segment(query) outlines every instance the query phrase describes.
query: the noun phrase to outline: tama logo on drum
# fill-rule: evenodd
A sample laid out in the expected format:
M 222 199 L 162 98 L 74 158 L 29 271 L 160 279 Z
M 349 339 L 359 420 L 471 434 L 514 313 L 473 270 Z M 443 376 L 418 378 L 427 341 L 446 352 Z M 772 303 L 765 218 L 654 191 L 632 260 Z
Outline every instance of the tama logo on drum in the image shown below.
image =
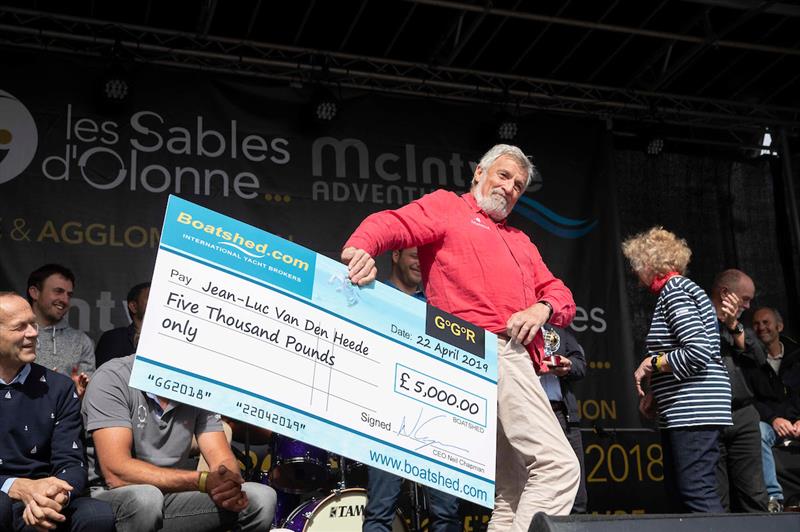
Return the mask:
M 329 517 L 332 518 L 359 517 L 363 515 L 365 507 L 365 504 L 358 504 L 350 505 L 344 504 L 346 505 L 335 505 L 330 508 L 329 513 Z

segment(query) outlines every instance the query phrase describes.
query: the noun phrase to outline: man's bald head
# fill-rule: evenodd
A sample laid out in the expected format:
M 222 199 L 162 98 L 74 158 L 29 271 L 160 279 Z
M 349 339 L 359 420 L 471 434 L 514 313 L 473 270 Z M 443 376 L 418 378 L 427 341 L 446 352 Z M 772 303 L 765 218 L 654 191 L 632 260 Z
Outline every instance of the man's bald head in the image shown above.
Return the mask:
M 14 303 L 19 303 L 16 300 L 20 299 L 27 304 L 27 301 L 15 292 L 11 291 L 0 291 L 0 324 L 2 324 L 6 313 L 11 311 L 14 306 Z M 8 307 L 8 311 L 6 311 L 6 307 Z
M 712 286 L 711 297 L 712 302 L 719 312 L 722 302 L 725 295 L 731 293 L 738 297 L 738 305 L 737 320 L 745 310 L 749 309 L 751 303 L 755 295 L 755 286 L 753 280 L 745 273 L 737 269 L 728 269 L 719 273 L 716 277 Z
M 35 359 L 36 342 L 38 337 L 38 328 L 35 316 L 28 301 L 14 292 L 0 292 L 0 371 L 5 381 L 9 383 L 9 378 L 14 376 L 21 367 Z
M 712 295 L 718 296 L 723 287 L 735 291 L 745 285 L 750 284 L 750 285 L 754 284 L 751 278 L 746 274 L 740 270 L 736 269 L 728 269 L 721 272 L 715 277 L 712 288 Z

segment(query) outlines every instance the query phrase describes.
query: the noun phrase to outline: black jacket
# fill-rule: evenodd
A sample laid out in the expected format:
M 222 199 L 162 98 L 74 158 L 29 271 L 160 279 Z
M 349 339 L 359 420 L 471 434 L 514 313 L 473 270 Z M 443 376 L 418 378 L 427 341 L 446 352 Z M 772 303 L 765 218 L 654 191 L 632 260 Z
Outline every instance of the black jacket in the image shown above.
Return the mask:
M 781 341 L 784 346 L 784 355 L 777 375 L 767 361 L 757 367 L 745 369 L 745 373 L 748 383 L 754 394 L 754 403 L 763 422 L 770 423 L 777 417 L 781 417 L 793 422 L 800 418 L 800 345 L 788 338 L 782 336 Z
M 733 337 L 724 324 L 720 322 L 720 353 L 728 371 L 731 385 L 732 399 L 732 406 L 734 410 L 753 403 L 754 395 L 745 376 L 745 372 L 762 365 L 766 360 L 766 355 L 763 345 L 752 330 L 753 329 L 745 328 L 745 347 L 743 351 L 736 347 Z
M 128 327 L 121 327 L 106 331 L 101 337 L 95 350 L 95 361 L 97 369 L 106 362 L 114 358 L 120 358 L 135 353 L 134 340 L 134 336 L 136 331 L 135 326 L 132 322 Z
M 576 398 L 572 388 L 572 383 L 583 379 L 586 374 L 586 360 L 584 350 L 572 333 L 568 330 L 550 325 L 546 324 L 542 327 L 556 332 L 560 338 L 560 346 L 552 353 L 569 358 L 572 364 L 569 373 L 559 379 L 561 390 L 567 413 L 566 417 L 569 424 L 576 424 L 580 422 L 580 414 Z

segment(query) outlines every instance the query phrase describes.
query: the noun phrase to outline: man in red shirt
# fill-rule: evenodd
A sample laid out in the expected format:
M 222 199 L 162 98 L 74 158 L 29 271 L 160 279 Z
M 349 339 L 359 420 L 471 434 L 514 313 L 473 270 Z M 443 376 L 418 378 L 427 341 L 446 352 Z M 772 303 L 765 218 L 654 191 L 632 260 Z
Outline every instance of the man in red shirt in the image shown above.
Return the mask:
M 543 369 L 543 342 L 540 327 L 547 322 L 565 328 L 574 317 L 575 305 L 570 290 L 547 269 L 536 247 L 524 233 L 506 225 L 506 218 L 531 181 L 533 166 L 521 150 L 515 146 L 496 145 L 483 156 L 474 174 L 471 191 L 460 196 L 444 190 L 433 192 L 399 209 L 379 212 L 366 218 L 345 244 L 341 259 L 348 266 L 350 281 L 362 287 L 373 281 L 377 273 L 374 257 L 390 250 L 417 246 L 425 292 L 431 304 L 498 335 L 498 422 L 495 507 L 488 530 L 527 531 L 535 512 L 542 511 L 556 516 L 570 513 L 579 482 L 578 462 L 556 419 L 536 373 Z

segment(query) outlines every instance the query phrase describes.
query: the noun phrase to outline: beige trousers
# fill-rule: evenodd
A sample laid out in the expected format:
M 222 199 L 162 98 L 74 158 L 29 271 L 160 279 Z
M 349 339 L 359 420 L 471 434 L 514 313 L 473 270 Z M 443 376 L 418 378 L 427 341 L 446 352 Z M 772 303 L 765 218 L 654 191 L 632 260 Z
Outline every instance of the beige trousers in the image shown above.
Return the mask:
M 579 463 L 562 430 L 536 374 L 530 357 L 524 346 L 514 341 L 498 340 L 498 414 L 495 503 L 488 532 L 527 532 L 535 512 L 544 512 L 551 515 L 567 515 L 571 510 L 579 484 L 580 472 Z

